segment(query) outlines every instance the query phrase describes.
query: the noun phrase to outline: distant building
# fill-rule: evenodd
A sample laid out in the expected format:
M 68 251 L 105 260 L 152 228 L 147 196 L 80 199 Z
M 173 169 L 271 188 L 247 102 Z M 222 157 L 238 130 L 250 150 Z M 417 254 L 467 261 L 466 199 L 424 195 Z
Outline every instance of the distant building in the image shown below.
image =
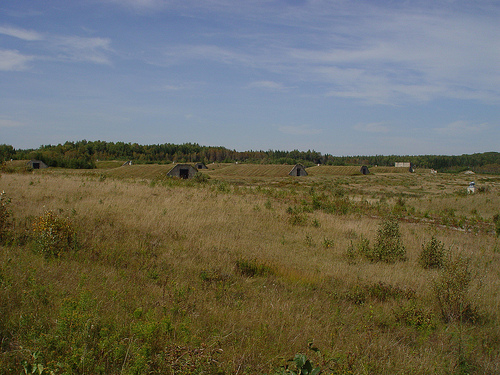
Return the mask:
M 413 173 L 414 171 L 414 167 L 412 163 L 410 162 L 395 162 L 395 167 L 398 168 L 408 168 L 409 170 L 409 172 Z
M 190 164 L 176 164 L 167 174 L 167 176 L 177 177 L 183 179 L 187 179 L 192 178 L 198 173 L 197 169 Z
M 290 176 L 307 176 L 308 174 L 305 169 L 301 164 L 296 164 L 289 173 Z
M 208 169 L 205 164 L 200 162 L 201 163 L 197 163 L 193 166 L 198 170 L 203 169 Z
M 370 173 L 368 168 L 367 166 L 363 166 L 360 168 L 360 172 L 364 175 L 368 175 Z
M 48 168 L 48 167 L 43 161 L 39 160 L 29 160 L 26 165 L 31 168 L 34 169 L 41 169 Z
M 475 192 L 475 182 L 470 182 L 470 183 L 467 189 L 467 193 L 470 194 L 474 194 Z

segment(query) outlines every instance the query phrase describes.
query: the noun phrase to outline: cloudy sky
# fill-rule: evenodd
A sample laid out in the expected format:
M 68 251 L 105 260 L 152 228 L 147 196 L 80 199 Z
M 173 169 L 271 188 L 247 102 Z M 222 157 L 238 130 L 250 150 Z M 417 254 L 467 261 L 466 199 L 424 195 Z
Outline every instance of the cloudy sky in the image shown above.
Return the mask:
M 496 0 L 106 0 L 17 0 L 0 2 L 0 142 L 19 148 L 32 148 L 82 139 L 133 142 L 144 144 L 195 142 L 202 145 L 227 147 L 238 150 L 314 150 L 335 155 L 412 154 L 459 154 L 500 150 L 500 2 Z

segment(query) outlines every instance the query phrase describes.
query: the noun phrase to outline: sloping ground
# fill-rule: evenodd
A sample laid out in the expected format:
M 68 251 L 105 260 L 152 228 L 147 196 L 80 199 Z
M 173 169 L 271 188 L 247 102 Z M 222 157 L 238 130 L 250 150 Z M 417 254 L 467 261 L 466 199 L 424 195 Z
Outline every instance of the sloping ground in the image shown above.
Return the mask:
M 131 165 L 123 166 L 109 170 L 105 173 L 109 176 L 119 178 L 127 178 L 152 179 L 163 173 L 166 173 L 172 169 L 176 164 L 157 165 L 159 164 L 146 164 L 144 165 Z
M 287 177 L 289 173 L 293 168 L 293 165 L 272 165 L 250 164 L 232 164 L 224 168 L 221 168 L 210 173 L 211 176 L 215 177 L 219 176 L 224 177 Z
M 5 162 L 5 166 L 6 170 L 15 171 L 19 170 L 24 169 L 27 167 L 27 162 L 28 164 L 29 160 L 14 160 L 10 161 Z
M 374 168 L 369 168 L 370 172 L 377 173 L 410 173 L 409 170 L 409 168 L 403 167 L 404 168 L 396 167 L 372 167 Z
M 99 169 L 108 169 L 117 168 L 121 166 L 125 163 L 124 161 L 116 160 L 111 160 L 109 161 L 97 161 L 96 164 L 96 168 Z
M 361 175 L 361 166 L 326 166 L 323 165 L 307 168 L 307 171 L 310 176 L 336 176 L 334 175 L 344 176 Z M 369 167 L 370 173 L 410 173 L 408 168 L 382 167 Z
M 361 166 L 326 166 L 320 165 L 322 166 L 318 166 L 307 168 L 307 172 L 312 176 L 320 176 L 341 175 L 361 175 L 360 168 L 361 170 Z

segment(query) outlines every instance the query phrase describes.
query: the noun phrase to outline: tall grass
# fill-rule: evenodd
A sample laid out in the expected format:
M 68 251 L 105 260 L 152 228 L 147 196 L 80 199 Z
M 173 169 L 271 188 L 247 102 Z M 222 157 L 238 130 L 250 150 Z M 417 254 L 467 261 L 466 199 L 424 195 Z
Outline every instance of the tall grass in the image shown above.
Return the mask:
M 350 244 L 365 238 L 376 244 L 381 220 L 377 203 L 388 197 L 376 194 L 375 180 L 383 193 L 408 181 L 407 174 L 375 177 L 367 184 L 363 176 L 335 180 L 315 179 L 297 184 L 279 183 L 233 185 L 219 183 L 213 178 L 206 183 L 152 184 L 141 179 L 127 181 L 87 174 L 2 174 L 0 187 L 11 199 L 13 225 L 8 228 L 12 241 L 0 248 L 0 367 L 5 374 L 20 374 L 24 364 L 41 365 L 57 374 L 160 373 L 165 374 L 216 373 L 235 374 L 272 373 L 298 353 L 306 353 L 327 373 L 380 373 L 449 374 L 467 368 L 483 374 L 499 372 L 499 277 L 498 238 L 491 231 L 461 231 L 400 215 L 399 238 L 406 251 L 406 262 L 374 263 L 359 257 L 354 263 L 344 256 Z M 476 292 L 470 302 L 481 319 L 443 319 L 443 312 L 456 306 L 437 285 L 447 285 L 441 270 L 422 268 L 419 262 L 422 248 L 434 235 L 453 253 L 469 258 L 470 286 Z M 48 211 L 69 222 L 75 233 L 77 244 L 55 258 L 38 253 L 33 224 Z M 427 207 L 428 199 L 447 199 L 448 208 L 455 208 L 447 193 L 439 194 L 439 185 L 448 183 L 450 179 L 433 181 L 421 198 L 407 198 L 404 205 L 415 207 L 415 214 Z M 344 213 L 312 207 L 311 186 L 324 204 L 335 201 L 342 187 L 342 198 L 354 202 L 357 196 L 366 203 Z M 463 200 L 489 199 L 492 205 L 499 203 L 498 186 L 492 183 L 489 192 L 477 197 L 457 196 L 457 205 Z M 300 226 L 290 221 L 290 209 L 305 218 Z M 484 224 L 492 224 L 481 207 L 476 208 Z M 322 355 L 308 349 L 312 341 Z

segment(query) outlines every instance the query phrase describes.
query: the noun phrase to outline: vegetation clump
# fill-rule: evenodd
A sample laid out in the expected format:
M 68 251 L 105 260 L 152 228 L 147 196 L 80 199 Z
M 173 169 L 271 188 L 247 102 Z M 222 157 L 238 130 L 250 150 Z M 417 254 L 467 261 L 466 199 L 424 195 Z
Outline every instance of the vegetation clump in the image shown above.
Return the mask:
M 423 268 L 429 269 L 433 268 L 440 269 L 444 267 L 445 255 L 445 251 L 444 244 L 433 236 L 427 244 L 422 244 L 422 250 L 419 257 L 419 262 Z
M 376 283 L 365 283 L 367 284 L 357 283 L 348 290 L 345 295 L 345 299 L 358 305 L 362 305 L 369 300 L 375 300 L 380 302 L 384 302 L 390 299 L 402 299 L 413 300 L 415 297 L 415 291 L 408 288 L 402 288 L 382 282 L 378 282 Z
M 405 260 L 406 250 L 402 242 L 398 221 L 390 218 L 381 223 L 378 232 L 376 241 L 370 258 L 375 261 L 382 261 L 390 263 L 399 260 Z
M 362 236 L 356 247 L 352 242 L 347 251 L 347 256 L 350 261 L 355 260 L 357 253 L 373 262 L 380 262 L 393 263 L 396 261 L 405 260 L 406 250 L 401 238 L 398 221 L 392 217 L 380 223 L 375 243 L 372 248 L 368 239 Z
M 500 214 L 495 214 L 493 218 L 493 221 L 495 225 L 495 232 L 498 238 L 500 235 Z
M 297 353 L 292 360 L 288 361 L 295 363 L 295 369 L 286 366 L 282 368 L 275 372 L 275 375 L 283 375 L 287 374 L 296 375 L 318 375 L 322 372 L 320 366 L 313 368 L 313 363 L 308 359 L 306 355 L 301 353 Z
M 240 259 L 236 261 L 236 269 L 243 275 L 248 277 L 263 276 L 273 274 L 272 268 L 266 264 L 260 263 L 256 260 Z
M 455 259 L 447 262 L 439 277 L 434 283 L 433 288 L 439 310 L 442 318 L 444 322 L 448 323 L 457 321 L 461 321 L 475 323 L 479 318 L 479 314 L 477 309 L 469 299 L 469 291 L 473 279 L 468 260 L 461 257 Z
M 76 244 L 75 231 L 68 219 L 56 216 L 52 211 L 47 211 L 45 214 L 37 218 L 33 224 L 34 239 L 37 246 L 37 250 L 47 258 L 58 258 L 64 253 L 74 248 Z

